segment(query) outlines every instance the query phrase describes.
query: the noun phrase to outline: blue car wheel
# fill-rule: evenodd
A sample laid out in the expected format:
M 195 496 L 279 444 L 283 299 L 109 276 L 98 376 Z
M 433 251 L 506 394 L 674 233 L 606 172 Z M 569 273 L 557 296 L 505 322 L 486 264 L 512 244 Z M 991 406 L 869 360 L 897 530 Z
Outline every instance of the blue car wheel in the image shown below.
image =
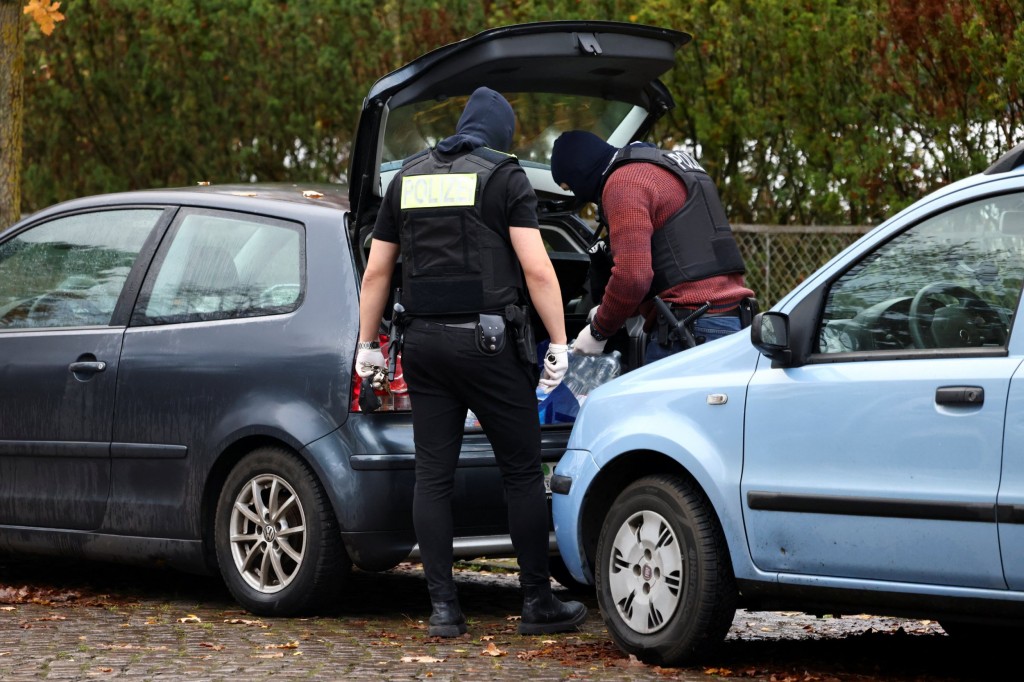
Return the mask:
M 596 567 L 597 592 L 601 610 L 612 637 L 622 649 L 649 663 L 674 666 L 707 656 L 724 638 L 734 618 L 737 592 L 724 536 L 706 498 L 689 482 L 667 475 L 657 475 L 637 480 L 619 495 L 605 520 L 598 543 Z

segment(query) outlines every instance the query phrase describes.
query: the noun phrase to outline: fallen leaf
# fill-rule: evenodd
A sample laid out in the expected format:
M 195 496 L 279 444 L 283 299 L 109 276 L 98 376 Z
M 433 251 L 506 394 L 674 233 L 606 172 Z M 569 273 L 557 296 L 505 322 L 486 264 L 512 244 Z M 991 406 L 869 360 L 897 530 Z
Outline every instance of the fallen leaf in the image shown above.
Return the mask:
M 10 656 L 11 654 L 11 652 L 0 652 L 0 657 L 5 656 Z
M 481 641 L 487 642 L 495 640 L 493 635 L 485 635 L 480 638 Z
M 131 650 L 154 651 L 165 651 L 169 648 L 163 645 L 155 646 L 145 646 L 128 643 L 126 644 L 97 644 L 100 648 L 112 650 Z
M 231 192 L 232 195 L 246 197 L 254 197 L 258 196 L 257 193 L 253 192 Z
M 399 659 L 404 663 L 440 663 L 445 661 L 446 659 L 429 656 L 423 655 L 425 656 L 406 656 Z
M 235 618 L 237 619 L 226 619 L 222 622 L 229 624 L 237 624 L 254 626 L 264 628 L 269 628 L 269 625 L 264 624 L 261 620 L 241 619 Z
M 39 26 L 41 31 L 46 35 L 52 34 L 56 23 L 65 19 L 64 15 L 58 11 L 61 2 L 49 2 L 49 0 L 30 0 L 23 10 L 23 14 L 31 14 L 32 18 Z
M 324 196 L 322 193 L 312 190 L 306 190 L 302 192 L 302 193 L 305 198 L 311 198 L 316 199 L 321 198 Z
M 498 648 L 493 642 L 489 642 L 487 646 L 481 653 L 481 655 L 486 655 L 494 657 L 498 657 L 507 655 L 507 652 Z
M 513 622 L 521 620 L 521 616 L 513 615 L 514 616 L 510 616 L 506 617 L 506 621 Z
M 201 619 L 197 616 L 193 614 L 189 614 L 184 617 L 176 619 L 178 623 L 202 623 Z
M 208 186 L 211 184 L 210 181 L 198 181 L 197 184 L 199 186 Z
M 262 654 L 258 654 L 251 656 L 254 658 L 266 659 L 277 658 L 283 658 L 284 655 L 283 652 L 273 652 L 275 653 Z
M 209 648 L 216 651 L 220 651 L 226 648 L 222 645 L 209 643 L 210 642 L 200 642 L 199 645 L 201 647 Z
M 284 644 L 271 644 L 262 646 L 265 649 L 299 649 L 299 641 L 292 641 Z
M 0 606 L 0 611 L 15 611 L 17 607 L 11 606 L 2 606 L 1 608 Z

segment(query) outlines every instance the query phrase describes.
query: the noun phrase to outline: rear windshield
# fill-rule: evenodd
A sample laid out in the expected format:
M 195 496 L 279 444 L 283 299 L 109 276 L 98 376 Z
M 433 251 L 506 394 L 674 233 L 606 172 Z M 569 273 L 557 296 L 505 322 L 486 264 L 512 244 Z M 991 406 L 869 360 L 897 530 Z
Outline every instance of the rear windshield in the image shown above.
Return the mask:
M 524 167 L 549 167 L 553 143 L 562 132 L 575 129 L 589 130 L 605 140 L 622 135 L 632 136 L 635 127 L 627 133 L 622 124 L 628 120 L 642 120 L 646 112 L 628 103 L 575 95 L 536 93 L 504 94 L 512 106 L 518 119 L 513 150 L 506 150 L 516 155 Z M 468 96 L 460 96 L 441 101 L 428 101 L 407 105 L 390 112 L 387 120 L 382 157 L 382 171 L 397 170 L 403 159 L 434 145 L 443 138 L 454 133 Z M 612 143 L 625 144 L 631 140 L 612 139 Z

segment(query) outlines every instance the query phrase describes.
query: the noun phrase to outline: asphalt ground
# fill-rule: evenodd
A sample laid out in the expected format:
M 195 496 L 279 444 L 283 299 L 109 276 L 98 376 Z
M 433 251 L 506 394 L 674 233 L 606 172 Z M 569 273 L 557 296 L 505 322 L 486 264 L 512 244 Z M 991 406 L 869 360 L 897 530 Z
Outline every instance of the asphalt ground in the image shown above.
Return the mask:
M 335 609 L 314 618 L 258 618 L 240 609 L 218 580 L 165 571 L 46 559 L 0 560 L 0 680 L 260 680 L 271 679 L 336 680 L 713 680 L 734 678 L 780 682 L 814 681 L 1019 679 L 1019 674 L 1002 675 L 1006 661 L 956 647 L 936 622 L 877 618 L 865 615 L 819 618 L 797 613 L 738 613 L 720 656 L 701 665 L 675 669 L 646 665 L 622 653 L 611 642 L 593 596 L 581 598 L 591 611 L 581 632 L 528 638 L 515 634 L 521 601 L 514 565 L 507 562 L 460 563 L 457 575 L 462 604 L 469 621 L 469 633 L 447 641 L 425 635 L 429 604 L 420 565 L 408 563 L 384 573 L 353 573 L 347 597 Z M 559 597 L 573 598 L 557 585 Z

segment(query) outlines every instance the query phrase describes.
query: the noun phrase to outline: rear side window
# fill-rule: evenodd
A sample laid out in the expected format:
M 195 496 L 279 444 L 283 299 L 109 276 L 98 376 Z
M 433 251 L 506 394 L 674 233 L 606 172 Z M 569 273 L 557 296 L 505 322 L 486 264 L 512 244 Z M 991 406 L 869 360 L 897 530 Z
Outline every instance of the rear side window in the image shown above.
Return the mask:
M 126 280 L 147 238 L 162 215 L 162 209 L 127 209 L 100 211 L 61 217 L 35 226 L 0 244 L 0 329 L 47 328 L 109 325 Z
M 161 246 L 155 269 L 148 274 L 132 324 L 148 325 L 242 318 L 287 313 L 297 308 L 302 299 L 304 276 L 303 232 L 301 226 L 289 222 L 227 212 L 188 211 L 181 214 L 172 229 L 168 242 Z

